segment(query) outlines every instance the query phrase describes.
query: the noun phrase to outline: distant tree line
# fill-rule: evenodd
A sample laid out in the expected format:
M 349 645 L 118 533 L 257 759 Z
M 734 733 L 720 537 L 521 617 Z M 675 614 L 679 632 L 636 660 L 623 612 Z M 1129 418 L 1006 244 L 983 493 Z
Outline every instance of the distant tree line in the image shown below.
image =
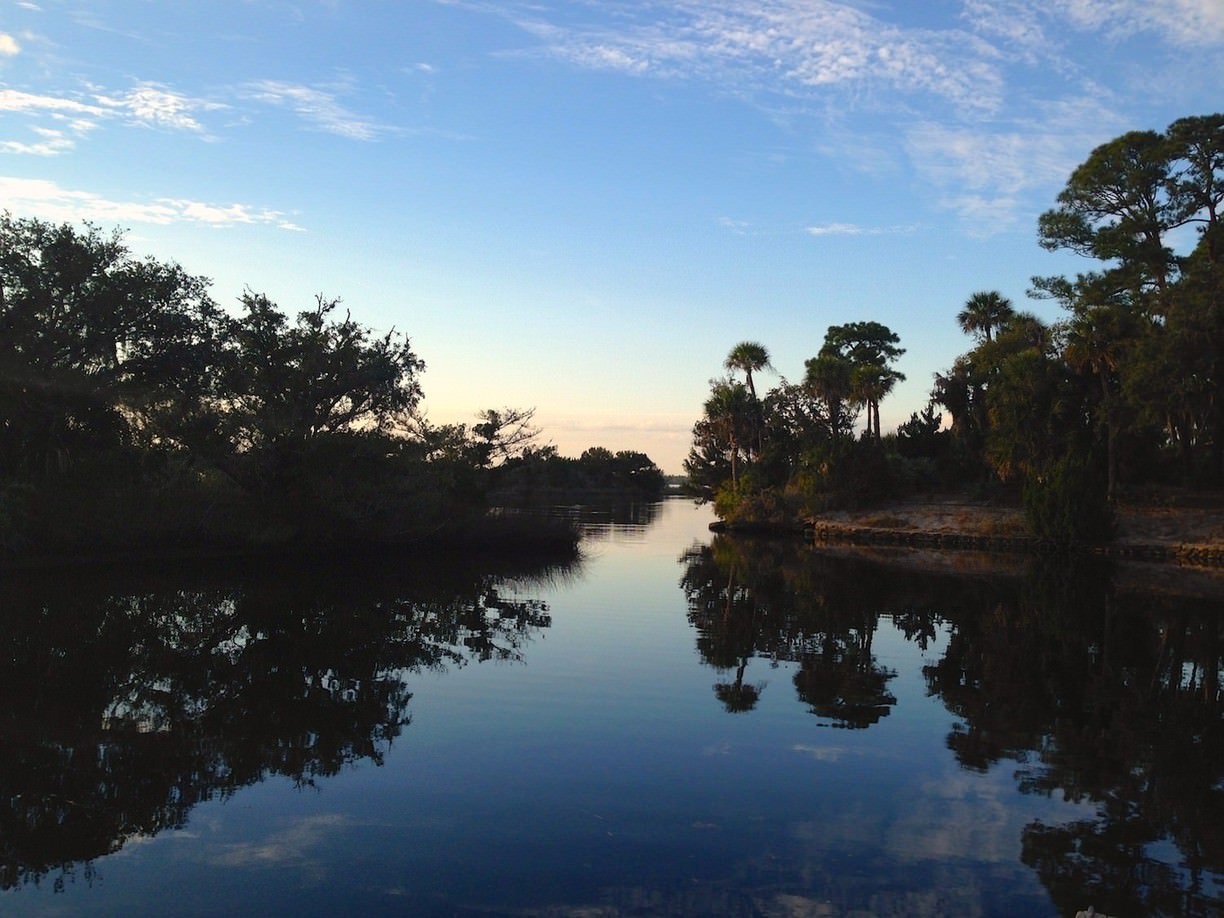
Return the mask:
M 526 448 L 498 468 L 494 475 L 493 495 L 496 500 L 522 501 L 562 494 L 583 496 L 612 495 L 624 498 L 653 500 L 661 496 L 666 486 L 666 475 L 645 453 L 629 450 L 612 451 L 600 446 L 588 448 L 577 458 L 561 456 L 553 445 Z
M 1224 361 L 1224 114 L 1181 118 L 1163 131 L 1132 131 L 1100 146 L 1072 173 L 1053 208 L 1040 216 L 1037 236 L 1044 249 L 1071 251 L 1094 260 L 1097 267 L 1074 277 L 1036 277 L 1030 296 L 1056 300 L 1067 317 L 1049 325 L 992 290 L 971 294 L 956 318 L 974 346 L 936 377 L 930 403 L 891 435 L 881 435 L 877 406 L 900 377 L 890 365 L 903 352 L 889 329 L 867 321 L 832 327 L 799 384 L 785 381 L 758 400 L 750 373 L 769 365 L 764 347 L 750 342 L 733 348 L 725 366 L 746 376 L 713 381 L 686 466 L 691 486 L 730 518 L 786 517 L 955 481 L 991 483 L 1021 491 L 1031 527 L 1040 535 L 1066 540 L 1104 538 L 1109 534 L 1113 506 L 1122 490 L 1156 484 L 1219 487 L 1224 481 L 1224 404 L 1218 383 Z M 853 434 L 859 413 L 865 412 L 865 429 L 857 440 Z
M 484 512 L 497 469 L 531 452 L 536 434 L 529 410 L 484 410 L 473 424 L 432 425 L 420 414 L 422 362 L 406 337 L 394 330 L 377 334 L 351 317 L 338 300 L 323 298 L 291 317 L 263 294 L 245 291 L 236 313 L 223 309 L 209 296 L 209 282 L 172 263 L 133 257 L 119 234 L 0 215 L 0 553 L 102 549 L 400 543 L 478 538 L 488 524 Z

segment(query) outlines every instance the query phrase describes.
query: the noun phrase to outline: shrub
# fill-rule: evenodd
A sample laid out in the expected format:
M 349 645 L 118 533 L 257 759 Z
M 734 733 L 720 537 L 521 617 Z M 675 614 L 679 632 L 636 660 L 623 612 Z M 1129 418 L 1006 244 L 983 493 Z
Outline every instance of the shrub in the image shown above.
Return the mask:
M 1032 535 L 1063 545 L 1082 542 L 1104 542 L 1112 538 L 1114 527 L 1113 509 L 1108 500 L 1105 477 L 1090 464 L 1069 456 L 1057 462 L 1046 474 L 1029 479 L 1023 493 L 1023 506 L 1026 523 Z

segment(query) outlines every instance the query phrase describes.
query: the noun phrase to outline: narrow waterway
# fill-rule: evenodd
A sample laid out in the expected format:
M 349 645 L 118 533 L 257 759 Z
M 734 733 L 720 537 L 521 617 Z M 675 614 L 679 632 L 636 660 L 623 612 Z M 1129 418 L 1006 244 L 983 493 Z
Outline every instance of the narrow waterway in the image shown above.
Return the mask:
M 569 569 L 376 562 L 357 568 L 28 578 L 5 585 L 0 686 L 0 913 L 11 915 L 507 914 L 512 915 L 1069 915 L 1091 906 L 1108 914 L 1210 915 L 1224 911 L 1224 729 L 1220 687 L 1222 606 L 1206 599 L 1116 588 L 1108 570 L 1069 568 L 1045 559 L 930 559 L 711 537 L 709 509 L 675 500 L 616 512 L 572 510 L 587 526 L 583 563 Z

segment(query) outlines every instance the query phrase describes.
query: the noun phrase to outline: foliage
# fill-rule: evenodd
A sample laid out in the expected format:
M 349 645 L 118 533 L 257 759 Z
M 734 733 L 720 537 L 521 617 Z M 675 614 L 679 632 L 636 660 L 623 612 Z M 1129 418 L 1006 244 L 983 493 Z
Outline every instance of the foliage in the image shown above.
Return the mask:
M 176 414 L 191 415 L 191 406 L 215 394 L 223 314 L 207 295 L 207 280 L 187 275 L 178 265 L 133 259 L 117 233 L 108 237 L 88 224 L 83 232 L 34 220 L 18 220 L 4 214 L 0 224 L 0 475 L 33 480 L 55 474 L 90 452 L 122 449 L 137 443 L 155 447 L 164 444 L 159 421 Z
M 847 384 L 843 397 L 866 408 L 868 432 L 880 440 L 879 403 L 892 389 L 897 382 L 904 381 L 905 376 L 891 367 L 892 363 L 906 352 L 898 346 L 899 337 L 884 325 L 873 321 L 864 321 L 829 327 L 816 364 L 816 373 L 819 378 L 825 373 L 835 374 L 839 386 Z
M 625 497 L 646 500 L 657 499 L 665 489 L 666 477 L 660 468 L 644 453 L 630 450 L 612 451 L 603 447 L 589 447 L 577 459 L 558 455 L 555 446 L 529 448 L 497 469 L 492 499 L 499 503 L 518 503 L 563 494 L 569 496 L 593 495 Z
M 1097 468 L 1075 456 L 1069 456 L 1054 464 L 1047 473 L 1030 477 L 1023 492 L 1023 505 L 1026 523 L 1033 535 L 1060 545 L 1106 542 L 1112 537 L 1114 525 L 1113 508 L 1108 499 L 1104 477 Z
M 472 530 L 482 517 L 495 468 L 525 453 L 537 434 L 530 410 L 485 410 L 474 424 L 433 427 L 418 415 L 424 366 L 406 338 L 394 330 L 376 334 L 324 296 L 292 319 L 265 295 L 247 290 L 234 315 L 219 308 L 208 295 L 208 281 L 171 264 L 133 258 L 118 231 L 108 236 L 88 224 L 84 229 L 3 215 L 0 222 L 0 544 L 7 553 L 128 549 L 274 548 L 337 545 L 404 544 Z
M 692 445 L 685 463 L 688 492 L 715 503 L 715 511 L 722 519 L 747 525 L 791 525 L 804 514 L 823 508 L 868 502 L 891 492 L 890 460 L 885 457 L 879 429 L 878 403 L 903 376 L 889 365 L 904 352 L 895 333 L 877 322 L 858 322 L 829 327 L 821 352 L 806 361 L 803 382 L 794 385 L 785 379 L 759 399 L 751 382 L 751 371 L 767 365 L 768 354 L 763 345 L 745 341 L 731 350 L 725 366 L 746 372 L 747 386 L 733 379 L 713 379 L 701 418 L 694 424 Z M 855 442 L 852 429 L 860 407 L 867 407 L 868 427 L 865 441 Z

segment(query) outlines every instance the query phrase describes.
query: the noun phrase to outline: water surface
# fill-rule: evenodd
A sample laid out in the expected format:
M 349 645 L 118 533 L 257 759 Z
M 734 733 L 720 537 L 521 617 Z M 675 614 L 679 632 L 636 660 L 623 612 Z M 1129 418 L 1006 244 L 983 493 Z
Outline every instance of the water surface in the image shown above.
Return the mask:
M 1012 559 L 816 551 L 784 542 L 743 542 L 708 534 L 709 510 L 676 500 L 620 513 L 571 511 L 587 521 L 586 560 L 574 569 L 373 562 L 363 567 L 12 578 L 5 591 L 0 677 L 0 913 L 22 914 L 1067 915 L 1091 905 L 1110 914 L 1219 914 L 1224 907 L 1224 749 L 1219 602 L 1097 570 Z

